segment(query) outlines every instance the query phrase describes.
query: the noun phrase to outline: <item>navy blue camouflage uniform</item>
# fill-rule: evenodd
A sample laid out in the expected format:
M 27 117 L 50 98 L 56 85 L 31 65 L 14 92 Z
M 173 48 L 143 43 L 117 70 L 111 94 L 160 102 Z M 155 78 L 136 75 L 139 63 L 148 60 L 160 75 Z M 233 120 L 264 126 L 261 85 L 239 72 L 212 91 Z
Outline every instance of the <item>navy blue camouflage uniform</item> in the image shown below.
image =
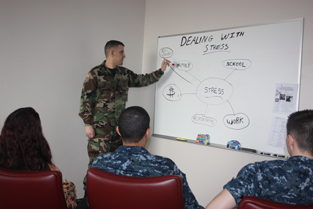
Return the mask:
M 249 164 L 242 168 L 235 179 L 234 178 L 223 187 L 227 189 L 235 199 L 237 206 L 243 197 L 247 195 L 280 202 L 292 204 L 313 204 L 313 160 L 302 156 L 294 156 L 285 161 L 283 160 L 266 161 Z
M 186 209 L 203 209 L 203 207 L 199 205 L 195 197 L 189 187 L 187 182 L 186 175 L 182 172 L 181 172 L 173 161 L 167 158 L 155 155 L 150 154 L 145 148 L 137 146 L 122 146 L 113 152 L 104 154 L 97 157 L 93 162 L 91 167 L 95 167 L 102 170 L 113 173 L 122 175 L 140 177 L 162 176 L 167 175 L 178 175 L 182 177 L 183 181 L 183 192 L 184 204 Z

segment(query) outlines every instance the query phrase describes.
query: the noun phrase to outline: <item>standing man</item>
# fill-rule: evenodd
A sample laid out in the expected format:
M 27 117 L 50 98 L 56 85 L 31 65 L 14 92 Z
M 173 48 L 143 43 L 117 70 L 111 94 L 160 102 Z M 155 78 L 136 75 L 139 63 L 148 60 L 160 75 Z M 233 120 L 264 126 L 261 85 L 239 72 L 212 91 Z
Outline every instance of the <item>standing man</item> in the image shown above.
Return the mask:
M 101 154 L 111 152 L 118 148 L 123 143 L 116 131 L 117 121 L 121 113 L 125 108 L 128 96 L 128 91 L 129 87 L 138 87 L 145 86 L 157 82 L 163 74 L 170 62 L 169 60 L 164 59 L 160 69 L 148 74 L 137 74 L 130 70 L 121 66 L 125 57 L 124 48 L 124 44 L 119 41 L 112 40 L 106 43 L 104 50 L 106 56 L 106 60 L 102 64 L 91 69 L 87 75 L 83 85 L 80 103 L 80 110 L 79 115 L 83 120 L 85 124 L 85 131 L 88 138 L 88 149 L 89 162 L 88 167 L 89 169 L 94 158 Z

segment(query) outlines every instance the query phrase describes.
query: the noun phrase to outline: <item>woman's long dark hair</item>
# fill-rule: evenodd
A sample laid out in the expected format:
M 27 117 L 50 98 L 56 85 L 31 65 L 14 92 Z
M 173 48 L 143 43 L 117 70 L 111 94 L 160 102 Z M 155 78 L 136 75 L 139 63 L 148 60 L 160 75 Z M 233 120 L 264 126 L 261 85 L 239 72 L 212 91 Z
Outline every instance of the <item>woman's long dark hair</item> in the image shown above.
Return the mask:
M 31 107 L 27 107 L 18 109 L 11 113 L 7 118 L 2 129 L 0 137 L 0 167 L 15 170 L 38 171 L 50 170 L 49 165 L 52 165 L 52 157 L 50 148 L 48 143 L 44 136 L 43 136 L 40 118 L 38 113 Z

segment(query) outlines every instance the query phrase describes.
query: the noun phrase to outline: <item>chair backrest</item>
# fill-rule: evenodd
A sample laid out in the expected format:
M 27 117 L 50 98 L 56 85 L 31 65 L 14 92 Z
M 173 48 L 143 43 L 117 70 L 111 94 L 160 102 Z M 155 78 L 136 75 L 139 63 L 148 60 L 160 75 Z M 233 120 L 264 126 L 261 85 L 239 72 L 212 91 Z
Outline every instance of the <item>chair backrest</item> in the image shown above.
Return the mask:
M 240 202 L 238 206 L 238 209 L 310 209 L 308 208 L 312 209 L 313 208 L 313 204 L 311 205 L 296 205 L 284 203 L 277 202 L 259 198 L 250 196 L 245 196 Z
M 184 207 L 182 188 L 182 177 L 174 175 L 151 177 L 132 177 L 114 174 L 95 168 L 90 168 L 87 173 L 87 196 L 90 209 L 95 209 L 103 207 L 110 209 L 111 208 L 134 208 L 139 209 L 143 208 L 156 209 L 164 209 L 168 208 L 173 209 L 183 209 Z
M 64 195 L 62 183 L 62 176 L 61 172 L 57 171 L 21 171 L 11 170 L 0 168 L 0 209 L 14 209 L 18 208 L 29 209 L 65 209 L 67 208 Z

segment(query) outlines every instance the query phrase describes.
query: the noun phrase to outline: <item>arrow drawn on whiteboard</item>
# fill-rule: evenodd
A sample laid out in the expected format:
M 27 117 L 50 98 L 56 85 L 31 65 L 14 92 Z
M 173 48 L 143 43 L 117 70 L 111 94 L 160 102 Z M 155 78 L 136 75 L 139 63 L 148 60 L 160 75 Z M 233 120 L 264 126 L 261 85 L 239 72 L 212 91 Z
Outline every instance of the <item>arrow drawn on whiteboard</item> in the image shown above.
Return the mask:
M 170 67 L 172 70 L 174 72 L 184 80 L 189 83 L 196 87 L 199 86 L 200 82 L 199 80 L 187 72 L 180 69 L 179 66 L 181 64 L 177 63 L 175 64 L 173 63 Z M 177 69 L 179 70 L 176 70 Z

